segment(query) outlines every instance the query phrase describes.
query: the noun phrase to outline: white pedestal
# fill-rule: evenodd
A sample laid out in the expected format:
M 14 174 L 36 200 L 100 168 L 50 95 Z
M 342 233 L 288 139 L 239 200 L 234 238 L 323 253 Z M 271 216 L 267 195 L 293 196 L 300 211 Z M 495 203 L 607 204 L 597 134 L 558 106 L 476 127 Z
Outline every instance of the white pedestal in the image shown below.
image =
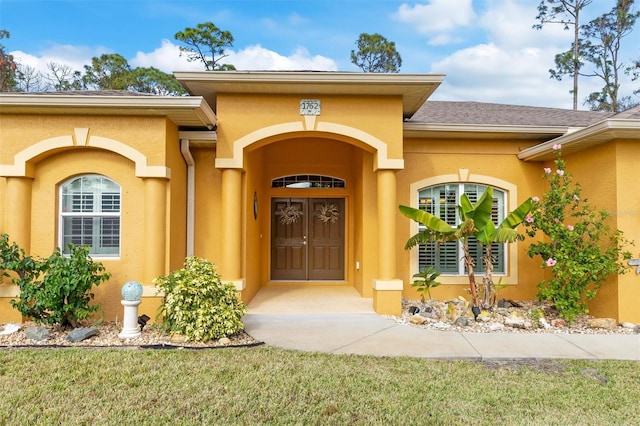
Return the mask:
M 124 307 L 124 311 L 123 328 L 121 332 L 118 336 L 121 339 L 131 339 L 139 337 L 141 335 L 141 331 L 138 327 L 138 307 L 141 302 L 140 300 L 132 301 L 122 300 L 121 303 Z

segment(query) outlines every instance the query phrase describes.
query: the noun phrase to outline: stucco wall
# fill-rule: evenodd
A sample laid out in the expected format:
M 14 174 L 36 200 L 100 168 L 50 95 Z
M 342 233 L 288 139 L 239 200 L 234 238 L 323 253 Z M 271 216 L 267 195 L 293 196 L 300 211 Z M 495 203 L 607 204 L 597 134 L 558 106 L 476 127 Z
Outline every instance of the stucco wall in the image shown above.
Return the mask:
M 465 182 L 487 184 L 508 191 L 507 210 L 512 210 L 531 196 L 539 195 L 543 193 L 542 165 L 538 163 L 526 163 L 519 160 L 516 155 L 522 147 L 523 141 L 439 140 L 419 140 L 413 139 L 405 141 L 405 169 L 398 172 L 398 204 L 412 205 L 418 194 L 411 191 L 410 186 L 427 179 L 436 179 L 437 184 L 447 182 Z M 502 283 L 510 284 L 500 292 L 500 296 L 517 299 L 529 299 L 534 297 L 536 290 L 535 285 L 542 277 L 542 271 L 536 261 L 529 258 L 526 252 L 528 246 L 526 240 L 511 245 L 510 258 L 515 261 L 515 265 L 510 265 Z M 404 246 L 409 237 L 417 232 L 415 223 L 398 213 L 397 218 L 398 238 L 396 243 L 400 278 L 405 281 L 404 297 L 419 298 L 417 292 L 409 286 L 412 274 L 418 272 L 412 266 L 412 262 L 417 263 L 410 251 L 404 250 Z M 444 276 L 439 280 L 445 284 L 432 290 L 433 297 L 440 299 L 454 298 L 461 295 L 468 298 L 468 279 L 466 275 Z M 476 282 L 481 283 L 481 278 L 477 275 Z
M 587 151 L 582 151 L 565 157 L 566 168 L 573 176 L 573 181 L 581 185 L 583 199 L 587 199 L 589 204 L 599 210 L 603 209 L 612 214 L 607 224 L 613 229 L 623 230 L 625 238 L 637 243 L 640 239 L 640 183 L 637 164 L 638 145 L 636 141 L 621 141 L 599 145 Z M 640 280 L 633 269 L 626 274 L 611 276 L 598 292 L 596 298 L 589 303 L 590 313 L 595 316 L 606 316 L 616 318 L 622 321 L 640 322 Z M 633 256 L 637 258 L 637 247 L 627 246 Z
M 55 138 L 65 138 L 73 143 L 69 146 L 43 150 L 28 160 L 27 173 L 32 177 L 31 210 L 25 219 L 30 226 L 29 254 L 48 257 L 58 244 L 58 201 L 60 185 L 72 177 L 84 174 L 101 174 L 121 185 L 121 252 L 119 258 L 94 258 L 103 263 L 112 278 L 95 289 L 96 301 L 104 309 L 106 321 L 122 317 L 120 288 L 126 281 L 135 280 L 151 286 L 151 277 L 144 267 L 150 263 L 143 261 L 157 245 L 154 241 L 165 241 L 167 245 L 159 249 L 165 252 L 165 264 L 151 275 L 166 273 L 174 266 L 180 266 L 184 258 L 185 198 L 186 188 L 185 165 L 180 155 L 176 126 L 164 118 L 87 116 L 14 116 L 1 115 L 3 133 L 0 139 L 0 164 L 14 165 L 16 155 L 30 146 Z M 145 225 L 149 218 L 145 216 L 145 204 L 154 201 L 146 199 L 145 178 L 135 173 L 148 171 L 147 166 L 164 166 L 171 179 L 160 177 L 149 178 L 167 183 L 166 214 L 166 238 L 147 238 Z M 143 302 L 147 314 L 155 318 L 156 298 Z M 5 210 L 12 200 L 6 200 L 6 185 L 4 177 L 0 189 L 0 199 Z M 0 308 L 0 321 L 15 315 L 4 304 Z M 119 153 L 120 148 L 129 150 L 126 155 L 133 153 L 138 164 Z M 7 232 L 5 215 L 0 222 L 0 232 Z

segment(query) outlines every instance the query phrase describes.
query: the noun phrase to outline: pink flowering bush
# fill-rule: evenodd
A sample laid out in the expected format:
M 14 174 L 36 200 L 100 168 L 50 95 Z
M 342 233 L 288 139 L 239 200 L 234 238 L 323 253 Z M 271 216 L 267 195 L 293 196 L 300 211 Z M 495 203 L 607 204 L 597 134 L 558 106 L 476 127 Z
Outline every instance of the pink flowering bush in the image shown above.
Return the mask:
M 555 145 L 556 157 L 556 173 L 551 173 L 551 168 L 544 168 L 543 178 L 549 182 L 549 189 L 534 205 L 529 215 L 534 220 L 525 220 L 528 235 L 533 238 L 539 231 L 546 237 L 530 245 L 528 252 L 530 257 L 540 256 L 542 268 L 549 269 L 551 277 L 538 283 L 538 299 L 552 301 L 562 317 L 571 322 L 579 315 L 588 312 L 587 301 L 595 297 L 599 289 L 609 276 L 626 272 L 628 268 L 625 261 L 631 258 L 631 253 L 623 249 L 628 243 L 620 230 L 612 231 L 607 224 L 607 219 L 610 215 L 605 211 L 597 211 L 587 204 L 587 200 L 580 197 L 581 188 L 578 183 L 572 185 L 572 175 L 565 170 L 565 164 L 561 157 L 561 145 Z

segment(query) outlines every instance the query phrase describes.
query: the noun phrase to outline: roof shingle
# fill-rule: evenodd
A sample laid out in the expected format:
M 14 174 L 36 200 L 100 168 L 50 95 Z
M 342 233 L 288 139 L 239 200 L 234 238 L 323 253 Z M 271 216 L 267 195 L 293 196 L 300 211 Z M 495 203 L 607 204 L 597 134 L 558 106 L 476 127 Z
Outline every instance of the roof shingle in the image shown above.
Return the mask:
M 525 106 L 474 102 L 434 101 L 426 101 L 408 121 L 418 123 L 441 124 L 492 125 L 527 126 L 545 126 L 584 127 L 596 123 L 614 115 L 613 113 L 572 110 L 553 108 Z

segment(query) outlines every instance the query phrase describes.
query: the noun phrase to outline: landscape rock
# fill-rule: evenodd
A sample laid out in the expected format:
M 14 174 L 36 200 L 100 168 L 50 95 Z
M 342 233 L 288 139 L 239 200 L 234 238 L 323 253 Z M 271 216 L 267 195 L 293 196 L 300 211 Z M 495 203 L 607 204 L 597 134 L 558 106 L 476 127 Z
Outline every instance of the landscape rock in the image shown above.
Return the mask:
M 634 328 L 633 330 L 635 334 L 640 334 L 640 325 L 639 325 L 635 327 Z
M 513 306 L 511 302 L 505 299 L 500 299 L 497 303 L 497 307 L 500 308 L 510 308 Z
M 433 327 L 437 329 L 447 329 L 451 327 L 451 324 L 446 323 L 442 322 L 435 322 L 437 323 L 433 324 Z
M 9 323 L 5 325 L 4 326 L 1 332 L 0 330 L 0 335 L 9 335 L 14 333 L 20 330 L 21 326 L 22 325 L 11 323 Z
M 454 324 L 457 326 L 462 327 L 467 327 L 469 323 L 469 322 L 465 317 L 460 316 L 455 320 Z
M 540 325 L 545 329 L 547 330 L 553 327 L 552 326 L 546 319 L 547 318 L 540 318 L 539 321 Z
M 610 330 L 615 330 L 618 325 L 616 320 L 612 318 L 590 318 L 587 325 L 591 328 L 598 328 Z
M 41 326 L 36 326 L 34 327 L 30 327 L 25 330 L 25 335 L 27 339 L 31 340 L 42 341 L 50 339 L 50 334 L 49 330 L 45 327 Z
M 492 323 L 489 328 L 492 331 L 499 331 L 504 329 L 505 327 L 503 324 L 499 323 Z
M 554 327 L 560 328 L 564 328 L 568 326 L 568 324 L 566 320 L 562 318 L 551 319 L 551 326 Z
M 488 322 L 491 319 L 490 314 L 490 313 L 486 311 L 483 311 L 478 315 L 477 320 L 484 322 Z
M 630 329 L 634 329 L 636 326 L 636 324 L 629 322 L 622 322 L 620 325 L 621 327 Z
M 68 334 L 67 339 L 68 341 L 76 343 L 87 339 L 98 334 L 98 329 L 90 327 L 84 327 L 82 328 L 77 328 L 73 330 Z
M 223 345 L 227 345 L 231 343 L 231 340 L 229 338 L 225 337 L 224 337 L 220 339 L 219 338 L 219 343 Z
M 516 316 L 510 316 L 505 318 L 504 325 L 507 326 L 517 328 L 525 329 L 526 328 L 526 323 L 524 319 Z
M 429 319 L 420 314 L 415 314 L 417 315 L 413 315 L 410 319 L 410 322 L 413 324 L 421 325 L 427 322 Z

